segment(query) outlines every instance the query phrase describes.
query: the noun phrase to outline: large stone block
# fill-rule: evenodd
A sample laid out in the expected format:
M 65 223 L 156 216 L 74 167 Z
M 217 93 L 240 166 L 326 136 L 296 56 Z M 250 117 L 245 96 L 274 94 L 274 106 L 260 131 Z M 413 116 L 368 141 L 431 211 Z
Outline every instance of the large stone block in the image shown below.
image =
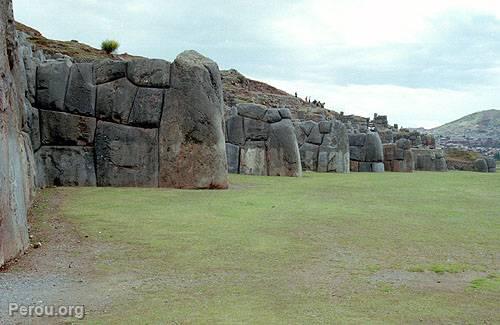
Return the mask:
M 477 158 L 474 162 L 474 170 L 478 172 L 480 172 L 487 173 L 489 170 L 486 160 L 482 158 L 478 159 Z
M 329 146 L 323 146 L 323 145 L 319 147 L 318 160 L 318 164 L 317 171 L 320 172 L 327 172 L 336 171 L 336 158 L 337 152 L 335 147 Z
M 394 144 L 384 144 L 383 147 L 384 157 L 384 161 L 391 161 L 395 159 L 395 153 L 396 145 Z
M 487 157 L 486 159 L 485 157 L 488 167 L 488 172 L 495 173 L 496 171 L 496 160 L 493 158 Z
M 350 152 L 350 160 L 359 161 L 365 161 L 366 155 L 365 149 L 364 147 L 352 146 L 349 148 Z
M 371 170 L 372 168 L 372 172 L 378 173 L 386 171 L 385 170 L 384 163 L 380 162 L 376 163 L 372 163 Z
M 269 133 L 270 124 L 262 121 L 248 118 L 244 118 L 243 125 L 244 125 L 245 135 L 246 140 L 255 141 L 264 141 L 268 139 Z
M 365 159 L 366 161 L 375 162 L 383 162 L 383 150 L 382 143 L 378 134 L 379 133 L 368 133 L 366 136 L 366 140 L 365 147 L 366 155 Z
M 364 133 L 359 133 L 357 134 L 350 134 L 348 135 L 349 139 L 349 142 L 350 146 L 357 146 L 361 147 L 365 145 L 367 135 Z
M 127 75 L 130 80 L 133 83 L 138 86 L 144 87 L 167 88 L 170 84 L 170 64 L 168 61 L 157 59 L 136 59 L 128 63 L 127 70 Z
M 38 181 L 45 186 L 96 186 L 96 176 L 94 162 L 94 147 L 72 146 L 43 146 L 37 151 L 36 156 L 39 172 L 42 176 L 43 180 Z
M 359 162 L 359 172 L 372 172 L 372 163 L 370 162 Z
M 229 143 L 226 143 L 226 152 L 228 167 L 228 172 L 231 173 L 239 173 L 239 166 L 240 150 L 240 146 Z
M 303 145 L 305 143 L 307 136 L 307 135 L 301 126 L 300 123 L 294 122 L 295 135 L 297 140 L 298 144 L 299 147 Z
M 303 169 L 311 171 L 317 171 L 318 169 L 318 164 L 319 146 L 314 144 L 308 143 L 304 143 L 300 148 L 299 150 Z
M 275 123 L 281 121 L 282 118 L 278 110 L 273 108 L 267 110 L 263 118 L 264 121 L 268 123 Z
M 332 128 L 332 122 L 330 121 L 320 121 L 319 124 L 319 132 L 322 134 L 326 134 L 331 132 Z
M 133 186 L 154 187 L 158 186 L 158 129 L 144 129 L 107 122 L 98 121 L 95 142 L 97 184 L 100 186 Z
M 165 105 L 160 126 L 160 186 L 165 187 L 190 188 L 207 188 L 224 189 L 228 187 L 228 178 L 224 131 L 224 111 L 223 106 L 222 83 L 219 70 L 216 63 L 194 51 L 187 51 L 180 54 L 171 65 L 171 89 L 167 90 L 165 100 Z
M 94 71 L 96 84 L 100 84 L 116 80 L 122 78 L 126 77 L 127 66 L 127 62 L 123 61 L 116 61 L 108 59 L 97 61 L 94 64 Z
M 99 119 L 125 124 L 127 124 L 138 89 L 138 88 L 125 78 L 124 78 L 97 86 L 97 97 L 96 114 Z
M 70 113 L 91 116 L 95 116 L 96 88 L 94 81 L 93 67 L 93 63 L 78 63 L 71 66 L 68 86 L 65 99 L 65 111 Z
M 31 107 L 31 116 L 30 120 L 28 124 L 30 137 L 31 138 L 32 146 L 33 150 L 36 151 L 40 148 L 41 144 L 40 131 L 40 125 L 39 110 L 35 108 Z
M 357 161 L 351 160 L 350 163 L 350 171 L 353 172 L 359 172 L 359 162 Z
M 66 61 L 51 61 L 43 63 L 37 67 L 37 81 L 36 104 L 37 108 L 51 110 L 64 111 L 64 102 L 71 65 L 71 62 L 64 60 Z
M 268 176 L 302 176 L 302 168 L 298 146 L 294 132 L 295 132 L 292 122 L 288 119 L 284 119 L 279 122 L 271 124 L 270 129 L 270 134 L 267 146 L 268 172 Z
M 279 113 L 282 119 L 291 119 L 292 117 L 290 110 L 287 108 L 280 108 L 279 111 Z
M 230 143 L 238 145 L 243 145 L 245 142 L 245 137 L 243 121 L 243 117 L 239 116 L 231 116 L 230 118 L 226 120 L 227 140 Z
M 322 143 L 323 139 L 323 135 L 320 133 L 319 126 L 316 122 L 315 124 L 312 128 L 308 137 L 307 138 L 306 142 L 309 143 L 319 145 Z
M 44 145 L 82 146 L 93 146 L 95 130 L 96 128 L 96 119 L 91 117 L 87 117 L 61 112 L 40 110 L 40 129 L 41 143 Z
M 247 142 L 240 150 L 240 174 L 253 175 L 260 176 L 264 176 L 268 175 L 267 168 L 266 149 L 265 142 L 261 141 L 254 142 Z
M 145 128 L 157 128 L 159 127 L 163 106 L 164 89 L 155 88 L 143 88 L 139 88 L 135 97 L 130 115 L 128 120 L 128 124 Z
M 262 105 L 250 103 L 240 103 L 242 104 L 237 104 L 237 108 L 238 112 L 239 115 L 245 117 L 252 119 L 262 120 L 264 117 L 266 113 L 267 109 L 268 108 Z
M 308 121 L 302 122 L 301 121 L 300 126 L 303 130 L 307 137 L 308 136 L 309 136 L 312 130 L 317 124 L 316 122 L 309 120 Z

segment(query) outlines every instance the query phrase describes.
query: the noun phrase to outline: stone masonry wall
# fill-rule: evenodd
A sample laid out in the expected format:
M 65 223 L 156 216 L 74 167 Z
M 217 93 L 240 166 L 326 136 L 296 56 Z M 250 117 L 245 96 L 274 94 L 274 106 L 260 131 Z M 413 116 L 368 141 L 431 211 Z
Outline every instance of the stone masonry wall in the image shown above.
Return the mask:
M 272 109 L 258 104 L 239 104 L 232 108 L 226 123 L 226 149 L 229 172 L 251 175 L 270 176 L 302 176 L 301 160 L 289 109 Z
M 337 120 L 328 120 L 319 122 L 309 121 L 294 122 L 295 132 L 299 146 L 302 163 L 302 168 L 305 170 L 320 172 L 326 172 L 349 173 L 349 141 L 346 126 L 341 122 Z
M 173 63 L 157 59 L 142 59 L 129 62 L 105 60 L 92 63 L 73 63 L 66 59 L 43 62 L 37 67 L 35 113 L 39 122 L 33 125 L 34 142 L 38 144 L 36 154 L 40 186 L 123 186 L 197 188 L 228 188 L 223 134 L 222 89 L 218 67 L 214 62 L 193 51 L 181 53 Z
M 28 84 L 22 59 L 23 53 L 23 48 L 18 46 L 12 10 L 12 1 L 0 0 L 0 7 L 0 267 L 24 251 L 29 243 L 27 217 L 34 193 L 34 178 L 35 174 L 34 161 L 30 137 L 27 131 L 29 127 L 30 104 L 27 98 L 29 94 Z

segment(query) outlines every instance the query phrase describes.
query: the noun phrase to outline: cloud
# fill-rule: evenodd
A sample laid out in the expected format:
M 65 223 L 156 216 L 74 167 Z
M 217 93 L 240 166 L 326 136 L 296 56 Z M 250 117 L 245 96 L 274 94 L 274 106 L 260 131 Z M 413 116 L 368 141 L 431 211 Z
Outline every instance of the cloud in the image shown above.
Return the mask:
M 500 0 L 428 0 L 412 1 L 390 0 L 256 0 L 252 1 L 134 0 L 14 0 L 14 8 L 17 19 L 42 31 L 47 37 L 59 39 L 76 39 L 97 47 L 104 38 L 116 38 L 122 45 L 120 50 L 139 55 L 173 60 L 177 54 L 186 49 L 195 49 L 217 61 L 222 68 L 236 68 L 245 74 L 281 85 L 292 92 L 298 91 L 327 101 L 330 106 L 343 108 L 346 112 L 371 112 L 375 107 L 378 113 L 390 112 L 392 121 L 405 125 L 444 123 L 455 117 L 478 110 L 491 107 L 499 102 L 500 68 Z M 396 107 L 412 107 L 407 113 L 401 113 Z M 427 110 L 425 104 L 433 109 Z

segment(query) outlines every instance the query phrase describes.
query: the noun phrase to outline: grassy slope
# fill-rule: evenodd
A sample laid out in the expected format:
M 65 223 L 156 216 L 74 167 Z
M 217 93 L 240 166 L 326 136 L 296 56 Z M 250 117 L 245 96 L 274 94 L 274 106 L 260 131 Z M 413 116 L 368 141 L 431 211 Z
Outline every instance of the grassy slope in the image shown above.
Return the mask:
M 130 288 L 131 294 L 115 300 L 113 307 L 104 314 L 90 315 L 87 320 L 117 323 L 132 319 L 144 323 L 161 323 L 173 321 L 181 323 L 316 323 L 338 321 L 353 323 L 449 322 L 472 323 L 499 322 L 498 304 L 500 291 L 498 283 L 500 235 L 500 175 L 471 173 L 422 173 L 409 174 L 307 174 L 302 178 L 286 178 L 231 176 L 233 189 L 228 191 L 190 191 L 143 189 L 92 188 L 68 189 L 69 197 L 63 208 L 66 217 L 74 221 L 81 232 L 101 241 L 116 244 L 119 249 L 101 256 L 96 277 L 113 275 L 116 285 Z M 484 274 L 455 288 L 437 284 L 427 289 L 409 285 L 395 285 L 374 280 L 374 274 L 392 270 L 419 271 L 424 278 L 435 274 L 426 270 L 442 273 L 443 283 L 450 272 L 480 271 Z M 114 287 L 103 285 L 103 294 Z
M 474 113 L 463 117 L 457 120 L 448 123 L 439 127 L 432 129 L 432 133 L 445 136 L 462 136 L 465 131 L 469 132 L 481 133 L 481 131 L 490 133 L 497 136 L 500 132 L 500 110 L 487 110 Z

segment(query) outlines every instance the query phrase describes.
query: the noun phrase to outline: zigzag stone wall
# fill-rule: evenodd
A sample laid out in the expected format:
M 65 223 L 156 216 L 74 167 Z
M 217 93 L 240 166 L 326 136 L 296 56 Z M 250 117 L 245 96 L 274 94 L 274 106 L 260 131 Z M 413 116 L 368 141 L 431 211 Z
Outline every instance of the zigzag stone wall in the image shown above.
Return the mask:
M 156 59 L 142 59 L 129 62 L 105 60 L 93 63 L 72 63 L 68 60 L 51 60 L 43 63 L 37 68 L 35 114 L 39 122 L 34 124 L 32 134 L 37 144 L 36 153 L 40 186 L 54 185 L 61 186 L 126 186 L 196 188 L 228 188 L 223 130 L 222 85 L 218 68 L 214 62 L 193 51 L 188 51 L 179 55 L 173 63 Z
M 268 176 L 302 176 L 301 160 L 289 109 L 272 109 L 258 104 L 239 104 L 232 108 L 226 122 L 226 149 L 229 172 L 251 175 Z
M 294 123 L 297 140 L 301 157 L 302 165 L 303 170 L 322 172 L 326 172 L 349 173 L 349 161 L 350 157 L 349 146 L 349 140 L 346 127 L 342 122 L 335 120 L 329 120 L 320 122 L 308 121 L 298 121 Z

